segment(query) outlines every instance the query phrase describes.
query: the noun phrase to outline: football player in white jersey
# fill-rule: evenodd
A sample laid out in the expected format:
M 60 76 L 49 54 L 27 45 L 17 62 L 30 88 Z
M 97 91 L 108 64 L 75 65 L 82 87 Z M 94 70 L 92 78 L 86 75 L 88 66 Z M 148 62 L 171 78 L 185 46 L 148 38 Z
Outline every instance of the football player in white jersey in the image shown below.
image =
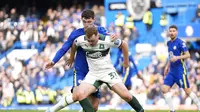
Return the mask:
M 82 47 L 84 50 L 86 54 L 87 60 L 89 67 L 89 71 L 85 78 L 77 89 L 75 93 L 73 93 L 73 100 L 76 101 L 84 100 L 87 96 L 96 91 L 98 88 L 102 83 L 106 83 L 108 87 L 116 93 L 123 99 L 130 104 L 131 107 L 137 111 L 135 112 L 144 112 L 143 108 L 135 97 L 131 95 L 123 83 L 121 79 L 117 73 L 112 63 L 111 64 L 110 54 L 109 52 L 111 47 L 118 47 L 123 50 L 122 51 L 124 56 L 124 67 L 127 68 L 129 67 L 129 60 L 128 55 L 129 57 L 128 51 L 128 47 L 127 43 L 119 39 L 116 40 L 112 42 L 109 36 L 100 35 L 97 30 L 97 29 L 94 25 L 90 25 L 85 31 L 86 34 L 84 38 L 82 37 L 78 37 L 75 41 L 71 51 L 71 57 L 69 63 L 70 64 L 72 64 L 76 50 L 77 47 Z

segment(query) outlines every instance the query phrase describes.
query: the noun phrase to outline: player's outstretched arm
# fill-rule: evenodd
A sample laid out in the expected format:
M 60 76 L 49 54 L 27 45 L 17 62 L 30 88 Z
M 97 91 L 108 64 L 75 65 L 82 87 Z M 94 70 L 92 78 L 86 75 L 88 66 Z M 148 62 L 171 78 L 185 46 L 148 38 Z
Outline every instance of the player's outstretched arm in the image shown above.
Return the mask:
M 74 62 L 74 59 L 76 51 L 76 46 L 73 42 L 73 44 L 71 48 L 70 57 L 67 61 L 67 65 L 71 67 L 73 62 Z
M 122 51 L 124 58 L 124 66 L 125 68 L 129 67 L 129 57 L 128 44 L 124 41 L 123 40 L 120 47 L 122 50 Z

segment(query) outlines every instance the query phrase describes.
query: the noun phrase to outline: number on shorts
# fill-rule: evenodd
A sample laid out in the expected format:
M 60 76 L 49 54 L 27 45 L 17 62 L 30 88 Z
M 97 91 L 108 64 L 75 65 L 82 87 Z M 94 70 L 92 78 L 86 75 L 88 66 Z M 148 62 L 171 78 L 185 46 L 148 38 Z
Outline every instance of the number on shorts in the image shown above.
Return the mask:
M 112 72 L 108 74 L 112 80 L 113 79 L 115 79 L 113 78 L 117 79 L 117 74 L 114 72 Z

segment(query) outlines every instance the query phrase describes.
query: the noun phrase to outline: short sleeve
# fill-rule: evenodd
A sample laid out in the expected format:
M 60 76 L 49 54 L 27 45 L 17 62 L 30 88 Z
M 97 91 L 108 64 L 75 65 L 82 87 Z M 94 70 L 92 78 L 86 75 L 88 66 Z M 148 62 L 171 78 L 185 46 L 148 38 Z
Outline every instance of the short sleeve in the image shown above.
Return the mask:
M 181 51 L 181 52 L 185 52 L 189 50 L 188 49 L 185 42 L 184 41 L 180 41 L 179 47 Z

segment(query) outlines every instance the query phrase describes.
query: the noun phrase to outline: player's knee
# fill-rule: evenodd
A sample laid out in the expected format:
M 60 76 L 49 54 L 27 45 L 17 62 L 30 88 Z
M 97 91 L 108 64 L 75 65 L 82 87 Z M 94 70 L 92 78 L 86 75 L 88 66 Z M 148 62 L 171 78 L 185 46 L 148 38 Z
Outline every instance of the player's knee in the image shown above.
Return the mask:
M 184 89 L 185 92 L 187 96 L 189 96 L 191 92 L 190 89 Z
M 167 86 L 162 86 L 162 91 L 164 94 L 168 92 L 168 88 L 165 87 Z
M 75 95 L 78 101 L 80 101 L 86 98 L 85 91 L 77 90 L 76 91 L 76 95 Z

